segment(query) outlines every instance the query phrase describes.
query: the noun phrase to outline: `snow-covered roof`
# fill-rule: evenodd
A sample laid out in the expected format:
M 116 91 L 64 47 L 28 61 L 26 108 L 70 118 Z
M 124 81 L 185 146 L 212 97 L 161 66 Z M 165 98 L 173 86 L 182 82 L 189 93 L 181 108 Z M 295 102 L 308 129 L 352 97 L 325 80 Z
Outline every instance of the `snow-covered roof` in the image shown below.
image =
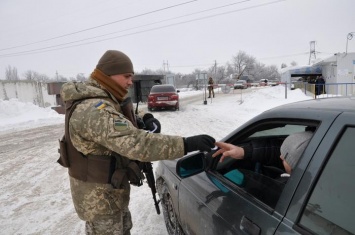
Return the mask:
M 281 71 L 281 74 L 287 73 L 292 74 L 318 74 L 322 73 L 322 70 L 320 66 L 316 65 L 305 65 L 301 66 L 295 66 L 283 68 Z

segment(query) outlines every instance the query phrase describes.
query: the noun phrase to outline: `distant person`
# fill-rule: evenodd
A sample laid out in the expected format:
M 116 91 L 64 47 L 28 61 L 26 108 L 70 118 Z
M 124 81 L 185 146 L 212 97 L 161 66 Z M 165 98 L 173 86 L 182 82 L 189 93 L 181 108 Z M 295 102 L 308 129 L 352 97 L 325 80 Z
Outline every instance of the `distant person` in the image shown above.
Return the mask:
M 215 97 L 214 88 L 214 82 L 212 78 L 213 77 L 209 77 L 208 84 L 209 95 L 208 98 L 211 98 L 211 94 L 213 95 L 213 99 Z
M 66 110 L 65 121 L 65 135 L 60 144 L 60 158 L 58 162 L 69 169 L 69 176 L 72 198 L 77 215 L 86 222 L 85 227 L 86 234 L 120 234 L 129 235 L 132 227 L 131 215 L 129 210 L 130 192 L 130 184 L 139 186 L 142 180 L 142 173 L 137 161 L 144 162 L 179 158 L 192 151 L 211 151 L 215 141 L 212 137 L 205 135 L 200 135 L 184 138 L 180 136 L 166 135 L 154 132 L 159 129 L 160 123 L 150 114 L 143 115 L 144 129 L 138 128 L 138 124 L 131 109 L 129 113 L 124 113 L 126 98 L 129 89 L 133 84 L 132 80 L 134 74 L 133 65 L 129 57 L 120 51 L 108 50 L 102 56 L 87 82 L 68 82 L 62 86 L 61 97 L 65 103 Z
M 316 95 L 325 94 L 325 81 L 323 77 L 324 76 L 318 76 L 315 82 L 316 86 Z
M 283 165 L 285 171 L 289 176 L 296 165 L 302 154 L 308 144 L 310 140 L 313 135 L 313 131 L 305 131 L 291 134 L 284 140 L 278 153 L 274 151 L 269 151 L 268 148 L 263 148 L 259 146 L 261 144 L 256 144 L 252 142 L 248 145 L 241 147 L 232 144 L 221 142 L 216 142 L 215 145 L 220 148 L 220 149 L 213 154 L 212 157 L 216 157 L 222 154 L 220 161 L 221 162 L 227 157 L 231 157 L 237 159 L 249 159 L 254 162 L 260 162 L 263 164 L 270 166 L 278 166 Z M 253 148 L 253 145 L 258 145 L 258 148 Z

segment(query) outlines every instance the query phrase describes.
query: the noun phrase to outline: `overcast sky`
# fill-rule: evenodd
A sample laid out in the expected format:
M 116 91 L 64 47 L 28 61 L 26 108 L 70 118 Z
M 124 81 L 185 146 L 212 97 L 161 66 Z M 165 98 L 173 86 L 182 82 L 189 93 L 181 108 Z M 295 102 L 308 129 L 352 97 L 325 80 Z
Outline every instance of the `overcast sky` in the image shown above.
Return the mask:
M 0 0 L 0 79 L 5 79 L 5 68 L 9 66 L 16 67 L 21 78 L 28 69 L 54 77 L 57 73 L 66 77 L 74 77 L 79 73 L 84 73 L 86 77 L 92 72 L 102 54 L 109 49 L 121 50 L 132 59 L 136 71 L 139 72 L 146 68 L 153 69 L 170 69 L 171 72 L 190 73 L 196 68 L 205 69 L 215 64 L 224 65 L 241 50 L 254 57 L 260 62 L 267 65 L 276 65 L 279 69 L 282 62 L 288 65 L 294 60 L 299 66 L 308 64 L 310 56 L 310 42 L 315 40 L 316 59 L 327 58 L 338 52 L 345 52 L 348 34 L 355 31 L 355 0 L 349 0 L 221 0 L 217 1 L 207 0 L 109 0 L 103 1 L 95 0 Z M 348 52 L 355 52 L 355 38 L 348 41 Z

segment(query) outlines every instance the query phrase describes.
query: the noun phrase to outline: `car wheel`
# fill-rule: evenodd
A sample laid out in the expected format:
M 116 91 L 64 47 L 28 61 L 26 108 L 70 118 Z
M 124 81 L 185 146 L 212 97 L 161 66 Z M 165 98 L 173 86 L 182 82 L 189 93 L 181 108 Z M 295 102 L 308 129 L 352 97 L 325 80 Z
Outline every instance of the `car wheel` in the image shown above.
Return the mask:
M 161 198 L 162 202 L 162 207 L 165 224 L 169 235 L 182 235 L 184 234 L 177 218 L 171 197 L 171 195 L 167 186 L 165 183 L 163 183 L 161 192 L 162 192 Z

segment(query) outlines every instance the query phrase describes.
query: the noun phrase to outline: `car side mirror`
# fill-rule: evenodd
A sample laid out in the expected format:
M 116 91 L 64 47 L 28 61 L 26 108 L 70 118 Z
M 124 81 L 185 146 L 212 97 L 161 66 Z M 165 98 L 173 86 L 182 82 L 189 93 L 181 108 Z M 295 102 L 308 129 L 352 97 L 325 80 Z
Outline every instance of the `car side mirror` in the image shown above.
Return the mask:
M 201 152 L 186 156 L 178 160 L 176 167 L 176 173 L 177 173 L 179 177 L 184 178 L 189 177 L 195 175 L 204 171 L 206 167 L 206 162 L 204 153 Z
M 177 93 L 181 92 L 179 91 L 181 90 L 176 90 Z

